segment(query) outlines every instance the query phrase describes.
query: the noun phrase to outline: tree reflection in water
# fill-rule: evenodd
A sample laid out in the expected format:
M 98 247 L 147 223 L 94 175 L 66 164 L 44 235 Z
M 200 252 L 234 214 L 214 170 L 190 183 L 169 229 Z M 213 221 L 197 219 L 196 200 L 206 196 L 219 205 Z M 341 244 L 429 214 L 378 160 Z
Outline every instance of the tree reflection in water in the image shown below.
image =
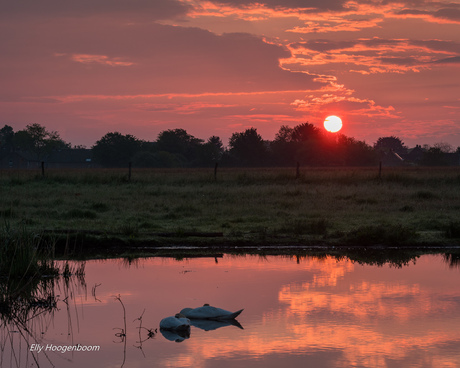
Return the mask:
M 443 257 L 444 257 L 445 262 L 452 268 L 459 268 L 460 266 L 460 254 L 458 253 L 445 253 Z

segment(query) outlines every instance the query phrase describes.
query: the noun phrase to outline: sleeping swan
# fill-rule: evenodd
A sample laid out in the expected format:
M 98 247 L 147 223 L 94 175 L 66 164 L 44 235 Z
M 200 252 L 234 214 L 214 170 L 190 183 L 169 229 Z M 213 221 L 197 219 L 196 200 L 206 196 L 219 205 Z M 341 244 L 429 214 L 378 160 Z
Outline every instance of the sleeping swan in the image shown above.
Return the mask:
M 236 318 L 243 310 L 243 309 L 235 312 L 231 312 L 220 308 L 213 307 L 208 304 L 204 304 L 202 307 L 194 308 L 195 309 L 189 308 L 185 308 L 181 310 L 180 314 L 184 315 L 186 318 L 193 319 L 200 319 L 221 320 L 228 320 Z
M 185 331 L 190 330 L 190 320 L 180 313 L 179 313 L 174 316 L 167 317 L 162 319 L 160 322 L 160 330 L 175 331 Z

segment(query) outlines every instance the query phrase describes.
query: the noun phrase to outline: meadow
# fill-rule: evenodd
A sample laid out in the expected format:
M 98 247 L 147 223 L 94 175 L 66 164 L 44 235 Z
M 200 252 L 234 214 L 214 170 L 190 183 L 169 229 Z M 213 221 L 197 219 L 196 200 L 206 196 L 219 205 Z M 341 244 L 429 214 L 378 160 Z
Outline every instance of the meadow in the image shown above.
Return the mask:
M 1 170 L 0 175 L 0 215 L 2 226 L 7 227 L 9 232 L 25 229 L 41 236 L 53 237 L 58 241 L 86 242 L 92 246 L 116 244 L 156 246 L 169 245 L 228 245 L 341 246 L 369 246 L 373 245 L 394 246 L 450 246 L 458 244 L 460 239 L 460 168 L 431 168 L 421 167 L 383 168 L 380 176 L 377 168 L 310 168 L 304 167 L 297 178 L 295 168 L 237 169 L 219 169 L 215 178 L 213 169 L 133 169 L 130 180 L 126 169 L 47 170 L 43 178 L 40 172 L 29 170 Z

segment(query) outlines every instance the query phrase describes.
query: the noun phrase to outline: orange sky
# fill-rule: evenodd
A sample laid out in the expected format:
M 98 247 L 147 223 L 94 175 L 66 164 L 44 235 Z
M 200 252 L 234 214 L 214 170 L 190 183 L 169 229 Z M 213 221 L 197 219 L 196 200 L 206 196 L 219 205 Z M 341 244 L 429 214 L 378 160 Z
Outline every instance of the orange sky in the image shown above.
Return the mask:
M 343 119 L 342 133 L 373 144 L 379 136 L 399 136 L 408 146 L 446 142 L 460 147 L 460 0 L 423 1 L 271 0 L 252 1 L 248 0 L 82 0 L 77 2 L 20 0 L 0 2 L 0 118 L 0 125 L 9 124 L 17 131 L 34 122 L 60 132 L 65 141 L 90 147 L 107 132 L 118 131 L 152 141 L 164 129 L 183 128 L 202 140 L 218 134 L 226 145 L 231 134 L 255 126 L 264 139 L 273 139 L 281 124 L 293 126 L 307 121 L 320 126 L 327 115 L 335 114 Z

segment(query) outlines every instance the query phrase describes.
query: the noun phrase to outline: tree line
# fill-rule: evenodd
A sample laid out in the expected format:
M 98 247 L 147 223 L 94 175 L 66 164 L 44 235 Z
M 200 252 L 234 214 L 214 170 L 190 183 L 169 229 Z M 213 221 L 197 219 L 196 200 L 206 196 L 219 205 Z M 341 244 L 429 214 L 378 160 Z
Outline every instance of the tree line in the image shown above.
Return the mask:
M 309 122 L 292 127 L 284 125 L 280 127 L 273 141 L 263 140 L 256 128 L 249 128 L 241 132 L 232 133 L 226 148 L 220 137 L 212 136 L 205 140 L 197 138 L 182 129 L 170 129 L 160 132 L 155 141 L 146 141 L 129 134 L 122 134 L 118 132 L 108 132 L 91 147 L 94 162 L 105 167 L 125 167 L 130 163 L 135 167 L 208 167 L 220 163 L 225 166 L 236 166 L 251 167 L 304 165 L 315 166 L 366 166 L 375 164 L 383 159 L 392 159 L 406 161 L 410 151 L 399 138 L 393 136 L 380 138 L 371 146 L 364 142 L 342 134 L 325 132 Z M 35 123 L 15 132 L 11 126 L 7 125 L 0 129 L 0 152 L 2 156 L 17 151 L 27 152 L 34 156 L 37 161 L 45 160 L 51 152 L 67 149 L 80 149 L 85 147 L 73 145 L 64 141 L 56 131 L 49 131 L 39 124 Z M 440 143 L 433 146 L 416 146 L 419 150 L 419 164 L 434 165 L 452 164 L 453 160 L 447 160 L 447 155 L 455 152 L 449 144 Z M 455 153 L 460 153 L 459 147 Z

